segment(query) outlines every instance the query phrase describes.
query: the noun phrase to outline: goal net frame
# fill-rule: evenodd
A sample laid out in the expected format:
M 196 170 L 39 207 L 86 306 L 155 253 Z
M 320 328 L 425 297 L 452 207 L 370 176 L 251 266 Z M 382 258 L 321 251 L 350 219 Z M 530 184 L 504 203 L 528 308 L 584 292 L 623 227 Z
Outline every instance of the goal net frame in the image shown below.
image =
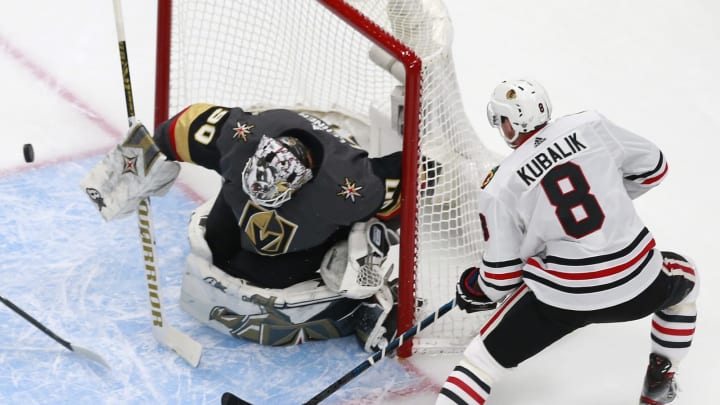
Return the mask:
M 412 47 L 400 40 L 386 28 L 379 25 L 349 3 L 377 0 L 293 0 L 297 2 L 317 2 L 332 12 L 336 17 L 366 38 L 402 65 L 402 71 L 399 75 L 403 79 L 404 92 L 402 104 L 402 147 L 403 155 L 401 188 L 402 198 L 400 243 L 398 254 L 399 295 L 398 328 L 399 334 L 412 327 L 422 314 L 416 307 L 418 250 L 420 249 L 419 233 L 423 231 L 423 225 L 419 223 L 419 213 L 425 203 L 423 192 L 427 174 L 422 172 L 421 141 L 420 137 L 423 114 L 422 94 L 424 61 Z M 171 72 L 172 62 L 173 37 L 173 3 L 180 0 L 158 0 L 157 52 L 156 57 L 155 122 L 156 126 L 177 111 L 178 106 L 172 106 L 170 100 L 173 76 Z M 437 345 L 441 351 L 457 351 L 473 336 L 457 336 L 457 343 L 434 343 L 433 338 L 429 338 L 429 346 Z M 448 285 L 453 290 L 445 292 L 447 297 L 454 297 L 454 284 L 461 267 L 447 273 Z M 399 348 L 398 353 L 402 358 L 413 354 L 413 339 Z M 428 2 L 442 4 L 440 0 L 405 0 L 405 2 L 421 5 Z M 425 311 L 433 311 L 446 302 L 431 302 L 436 307 L 424 308 Z M 473 252 L 469 262 L 478 258 L 478 252 Z M 213 100 L 186 100 L 190 102 L 213 102 Z M 276 0 L 262 0 L 257 3 L 272 3 Z M 489 151 L 487 156 L 477 156 L 478 160 L 492 155 Z M 445 201 L 445 205 L 454 205 L 454 201 Z M 452 58 L 449 50 L 445 50 L 448 54 L 442 56 Z M 482 167 L 483 171 L 489 167 L 486 162 Z M 447 85 L 458 87 L 454 82 Z M 476 173 L 479 178 L 484 173 Z

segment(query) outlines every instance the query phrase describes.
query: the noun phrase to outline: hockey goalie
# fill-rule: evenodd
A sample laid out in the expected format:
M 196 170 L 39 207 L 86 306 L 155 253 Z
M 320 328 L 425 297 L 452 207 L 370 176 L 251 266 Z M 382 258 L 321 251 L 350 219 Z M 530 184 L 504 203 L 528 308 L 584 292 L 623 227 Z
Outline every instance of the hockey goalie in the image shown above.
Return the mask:
M 396 215 L 399 211 L 401 151 L 373 159 L 342 130 L 309 113 L 278 109 L 250 112 L 240 108 L 195 103 L 158 126 L 153 137 L 142 123 L 133 124 L 123 142 L 108 153 L 87 175 L 81 186 L 107 221 L 133 213 L 142 199 L 166 194 L 179 174 L 181 162 L 205 167 L 218 173 L 223 181 L 218 195 L 192 212 L 189 228 L 190 248 L 181 290 L 181 307 L 202 322 L 228 335 L 268 345 L 283 345 L 355 335 L 365 351 L 373 352 L 385 346 L 396 334 L 396 284 L 388 254 L 391 246 L 398 243 Z

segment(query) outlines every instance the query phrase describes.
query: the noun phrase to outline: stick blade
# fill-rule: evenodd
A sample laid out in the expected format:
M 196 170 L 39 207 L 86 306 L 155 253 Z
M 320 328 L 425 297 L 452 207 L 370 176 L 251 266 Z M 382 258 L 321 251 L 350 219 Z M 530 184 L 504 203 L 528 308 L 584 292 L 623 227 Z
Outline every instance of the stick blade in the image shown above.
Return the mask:
M 97 353 L 93 351 L 80 346 L 75 345 L 71 345 L 72 351 L 80 356 L 98 363 L 104 366 L 109 369 L 111 368 L 109 364 L 104 360 L 104 358 Z
M 158 341 L 174 350 L 177 354 L 188 362 L 192 367 L 198 367 L 202 353 L 202 345 L 183 332 L 172 326 L 164 326 L 162 327 L 153 327 L 153 335 Z
M 221 400 L 221 404 L 224 405 L 252 405 L 252 404 L 244 400 L 229 392 L 225 392 L 222 396 Z

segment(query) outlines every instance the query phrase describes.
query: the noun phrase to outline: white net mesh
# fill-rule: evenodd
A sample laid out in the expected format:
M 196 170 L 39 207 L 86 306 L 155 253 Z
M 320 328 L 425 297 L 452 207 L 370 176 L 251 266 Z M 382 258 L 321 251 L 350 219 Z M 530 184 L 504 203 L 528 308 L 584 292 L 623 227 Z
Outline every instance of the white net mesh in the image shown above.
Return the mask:
M 334 112 L 371 127 L 371 105 L 390 108 L 390 94 L 402 83 L 367 57 L 373 43 L 316 0 L 173 0 L 173 13 L 169 113 L 175 113 L 190 103 L 203 102 L 251 108 L 281 107 L 307 111 Z M 424 308 L 434 310 L 452 298 L 459 273 L 479 260 L 481 231 L 475 203 L 476 194 L 485 173 L 498 159 L 481 144 L 467 120 L 456 80 L 451 51 L 452 28 L 443 4 L 438 0 L 346 0 L 350 5 L 414 51 L 422 61 L 422 69 L 419 150 L 423 160 L 418 162 L 418 190 L 416 258 L 400 257 L 408 263 L 416 262 L 415 275 L 416 295 L 425 300 Z M 414 346 L 416 350 L 451 350 L 464 346 L 478 331 L 482 316 L 453 311 L 420 334 Z M 414 224 L 402 224 L 402 233 Z

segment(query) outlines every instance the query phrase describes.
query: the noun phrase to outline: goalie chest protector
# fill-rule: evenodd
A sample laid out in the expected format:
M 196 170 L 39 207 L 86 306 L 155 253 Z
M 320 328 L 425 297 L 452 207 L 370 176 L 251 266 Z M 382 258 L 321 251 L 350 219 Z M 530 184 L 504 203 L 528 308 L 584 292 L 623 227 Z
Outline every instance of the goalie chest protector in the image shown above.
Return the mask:
M 223 136 L 217 141 L 221 156 L 220 171 L 225 180 L 222 191 L 226 200 L 231 206 L 242 232 L 243 246 L 250 245 L 260 254 L 273 255 L 303 250 L 320 245 L 341 229 L 350 226 L 354 222 L 367 219 L 377 212 L 384 200 L 384 180 L 374 174 L 367 153 L 333 131 L 327 124 L 316 117 L 287 110 L 271 110 L 257 114 L 249 114 L 241 110 L 232 109 L 223 128 L 229 136 Z M 286 135 L 296 136 L 310 149 L 314 160 L 313 179 L 301 187 L 290 200 L 277 209 L 268 209 L 253 203 L 242 188 L 242 172 L 246 163 L 255 151 L 262 135 L 274 138 Z M 249 128 L 241 139 L 236 134 L 238 128 Z

